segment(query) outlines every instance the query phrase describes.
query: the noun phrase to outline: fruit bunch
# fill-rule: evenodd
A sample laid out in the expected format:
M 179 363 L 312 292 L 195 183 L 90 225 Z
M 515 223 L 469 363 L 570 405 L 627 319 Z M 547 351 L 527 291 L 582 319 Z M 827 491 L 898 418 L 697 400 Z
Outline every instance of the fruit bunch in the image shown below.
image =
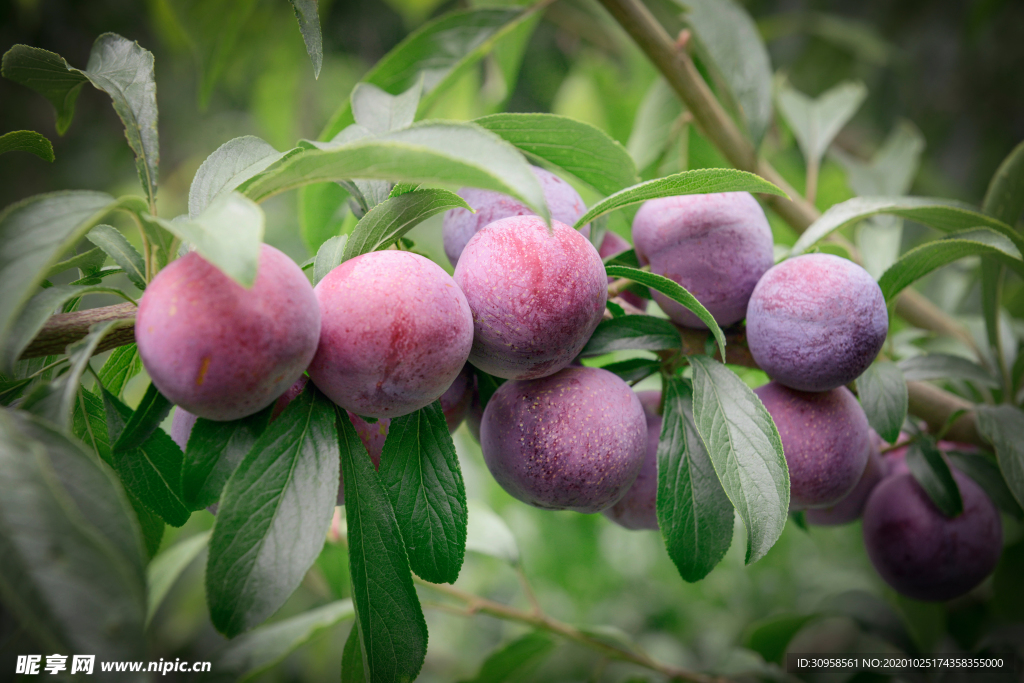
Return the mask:
M 629 249 L 627 241 L 609 231 L 597 250 L 588 239 L 589 227 L 572 228 L 587 209 L 571 185 L 544 169 L 534 168 L 552 215 L 550 226 L 517 200 L 497 192 L 465 188 L 459 193 L 476 212 L 455 208 L 444 216 L 443 238 L 454 276 L 423 256 L 402 250 L 374 251 L 343 262 L 312 287 L 300 268 L 275 248 L 263 245 L 255 286 L 246 290 L 193 252 L 169 265 L 147 287 L 137 315 L 136 334 L 140 356 L 155 385 L 178 407 L 171 435 L 184 450 L 195 419 L 235 420 L 277 404 L 271 419 L 310 382 L 348 414 L 377 468 L 391 421 L 439 401 L 451 432 L 467 417 L 493 477 L 512 497 L 541 508 L 600 513 L 629 529 L 657 529 L 658 451 L 662 428 L 660 392 L 636 392 L 615 373 L 575 362 L 605 314 L 609 281 L 602 259 Z M 993 570 L 1001 548 L 1000 514 L 981 488 L 958 471 L 955 475 L 964 510 L 951 518 L 942 513 L 893 450 L 883 458 L 880 443 L 850 385 L 879 355 L 889 328 L 883 292 L 865 270 L 849 260 L 818 252 L 774 263 L 772 232 L 762 208 L 749 193 L 731 193 L 663 197 L 645 202 L 632 225 L 636 261 L 690 291 L 723 328 L 746 320 L 746 339 L 754 361 L 772 380 L 755 391 L 777 427 L 789 472 L 791 510 L 818 525 L 843 524 L 863 516 L 864 543 L 880 575 L 898 591 L 919 599 L 942 600 L 966 593 Z M 673 323 L 683 328 L 707 329 L 696 314 L 654 289 L 650 295 Z M 647 297 L 625 291 L 619 302 L 641 314 Z M 480 378 L 501 382 L 483 406 Z

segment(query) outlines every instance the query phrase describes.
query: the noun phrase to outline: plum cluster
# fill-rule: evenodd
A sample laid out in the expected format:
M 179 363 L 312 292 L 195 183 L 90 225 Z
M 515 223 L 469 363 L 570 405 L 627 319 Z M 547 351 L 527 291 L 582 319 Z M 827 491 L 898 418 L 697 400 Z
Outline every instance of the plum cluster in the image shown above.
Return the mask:
M 274 248 L 263 245 L 255 286 L 244 290 L 194 252 L 172 263 L 153 280 L 141 300 L 135 329 L 140 356 L 155 385 L 178 407 L 171 435 L 185 449 L 195 419 L 234 420 L 274 405 L 272 420 L 309 380 L 348 414 L 377 467 L 391 420 L 440 400 L 450 431 L 466 419 L 497 482 L 513 497 L 540 508 L 600 513 L 629 529 L 657 529 L 657 450 L 662 421 L 659 392 L 635 392 L 614 373 L 573 363 L 605 314 L 609 282 L 601 259 L 629 248 L 627 241 L 609 231 L 598 250 L 588 241 L 589 228 L 571 228 L 587 209 L 572 186 L 544 169 L 534 168 L 552 215 L 550 227 L 513 197 L 472 188 L 459 191 L 476 213 L 457 208 L 444 216 L 443 237 L 453 276 L 422 256 L 397 249 L 373 252 L 345 261 L 313 287 L 297 265 Z M 772 380 L 755 391 L 777 425 L 789 471 L 791 511 L 803 511 L 811 524 L 843 524 L 863 516 L 865 544 L 879 574 L 897 590 L 920 599 L 947 599 L 968 591 L 992 571 L 1000 550 L 999 515 L 979 486 L 957 472 L 965 512 L 953 519 L 944 517 L 910 474 L 883 456 L 860 403 L 846 385 L 862 374 L 880 351 L 889 327 L 883 292 L 865 270 L 848 260 L 825 254 L 801 255 L 774 265 L 772 230 L 758 202 L 747 192 L 666 197 L 645 202 L 631 227 L 638 261 L 689 290 L 723 327 L 744 321 L 751 356 Z M 654 290 L 651 296 L 676 325 L 705 328 L 693 313 Z M 476 371 L 506 380 L 482 408 Z M 624 301 L 645 309 L 647 300 L 627 292 Z

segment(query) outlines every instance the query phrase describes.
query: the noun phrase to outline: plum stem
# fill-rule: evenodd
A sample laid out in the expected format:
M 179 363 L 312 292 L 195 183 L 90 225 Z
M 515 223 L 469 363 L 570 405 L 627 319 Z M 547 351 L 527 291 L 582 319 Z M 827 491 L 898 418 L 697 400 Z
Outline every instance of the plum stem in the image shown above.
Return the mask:
M 481 597 L 446 584 L 434 584 L 414 576 L 414 580 L 417 584 L 441 593 L 463 604 L 463 609 L 427 602 L 423 604 L 451 613 L 467 616 L 484 614 L 504 620 L 523 624 L 558 635 L 598 652 L 606 658 L 632 663 L 661 674 L 673 681 L 683 681 L 691 683 L 731 683 L 730 679 L 708 675 L 676 667 L 656 660 L 638 648 L 625 647 L 591 635 L 571 625 L 553 618 L 542 611 L 534 595 L 530 602 L 535 602 L 530 611 L 519 609 Z M 522 571 L 518 570 L 524 587 L 528 586 Z M 532 596 L 532 588 L 527 594 Z

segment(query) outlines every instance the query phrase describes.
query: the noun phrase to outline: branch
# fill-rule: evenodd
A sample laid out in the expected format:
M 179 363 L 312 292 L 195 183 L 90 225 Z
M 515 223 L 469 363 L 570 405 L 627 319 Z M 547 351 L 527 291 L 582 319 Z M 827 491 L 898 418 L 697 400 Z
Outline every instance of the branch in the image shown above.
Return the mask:
M 68 345 L 83 338 L 93 324 L 111 320 L 134 321 L 137 308 L 135 304 L 125 303 L 69 313 L 56 314 L 50 317 L 41 330 L 19 358 L 24 359 L 63 354 Z M 128 326 L 110 331 L 95 349 L 97 353 L 134 342 L 134 326 Z
M 661 73 L 693 116 L 695 125 L 736 168 L 753 172 L 778 186 L 793 199 L 769 195 L 766 200 L 774 211 L 798 232 L 803 232 L 821 215 L 814 206 L 805 200 L 765 159 L 759 158 L 756 151 L 715 97 L 701 76 L 685 49 L 679 49 L 659 22 L 639 0 L 599 0 L 604 7 L 633 39 Z M 911 324 L 956 338 L 980 355 L 980 351 L 969 332 L 916 290 L 906 289 L 897 300 L 895 312 Z M 941 428 L 954 412 L 970 405 L 961 398 L 930 385 L 908 381 L 911 411 L 935 429 Z M 965 441 L 984 445 L 977 432 L 972 413 L 958 419 L 949 433 L 965 437 Z
M 536 603 L 532 611 L 523 611 L 461 590 L 452 586 L 427 582 L 414 575 L 414 581 L 420 585 L 440 592 L 464 604 L 466 609 L 457 612 L 465 616 L 482 613 L 507 621 L 520 623 L 559 635 L 598 652 L 608 658 L 632 663 L 666 676 L 671 680 L 692 683 L 731 683 L 728 679 L 711 676 L 673 666 L 656 660 L 644 653 L 618 646 L 592 636 L 577 628 L 546 615 Z

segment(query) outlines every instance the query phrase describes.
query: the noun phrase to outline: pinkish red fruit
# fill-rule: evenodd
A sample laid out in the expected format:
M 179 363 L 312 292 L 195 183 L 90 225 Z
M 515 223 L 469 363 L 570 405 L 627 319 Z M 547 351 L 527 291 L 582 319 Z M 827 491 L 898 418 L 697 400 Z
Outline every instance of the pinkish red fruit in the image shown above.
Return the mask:
M 473 320 L 466 298 L 450 276 L 432 261 L 413 253 L 393 250 L 373 252 L 350 259 L 331 271 L 315 288 L 322 319 L 319 348 L 308 370 L 313 383 L 339 406 L 359 415 L 381 418 L 405 415 L 436 401 L 450 387 L 466 363 L 473 340 Z
M 564 223 L 554 221 L 550 230 L 540 218 L 532 216 L 508 218 L 489 224 L 472 238 L 464 250 L 454 273 L 455 281 L 465 294 L 472 312 L 473 339 L 469 362 L 490 375 L 512 379 L 532 379 L 552 374 L 567 366 L 583 348 L 602 318 L 607 297 L 607 277 L 598 252 L 584 236 Z
M 320 333 L 320 312 L 313 291 L 301 269 L 281 251 L 262 244 L 256 281 L 251 289 L 243 288 L 194 251 L 171 263 L 153 279 L 141 299 L 136 319 L 135 334 L 142 363 L 157 388 L 173 403 L 198 416 L 220 421 L 240 419 L 268 406 L 300 377 L 316 351 Z

